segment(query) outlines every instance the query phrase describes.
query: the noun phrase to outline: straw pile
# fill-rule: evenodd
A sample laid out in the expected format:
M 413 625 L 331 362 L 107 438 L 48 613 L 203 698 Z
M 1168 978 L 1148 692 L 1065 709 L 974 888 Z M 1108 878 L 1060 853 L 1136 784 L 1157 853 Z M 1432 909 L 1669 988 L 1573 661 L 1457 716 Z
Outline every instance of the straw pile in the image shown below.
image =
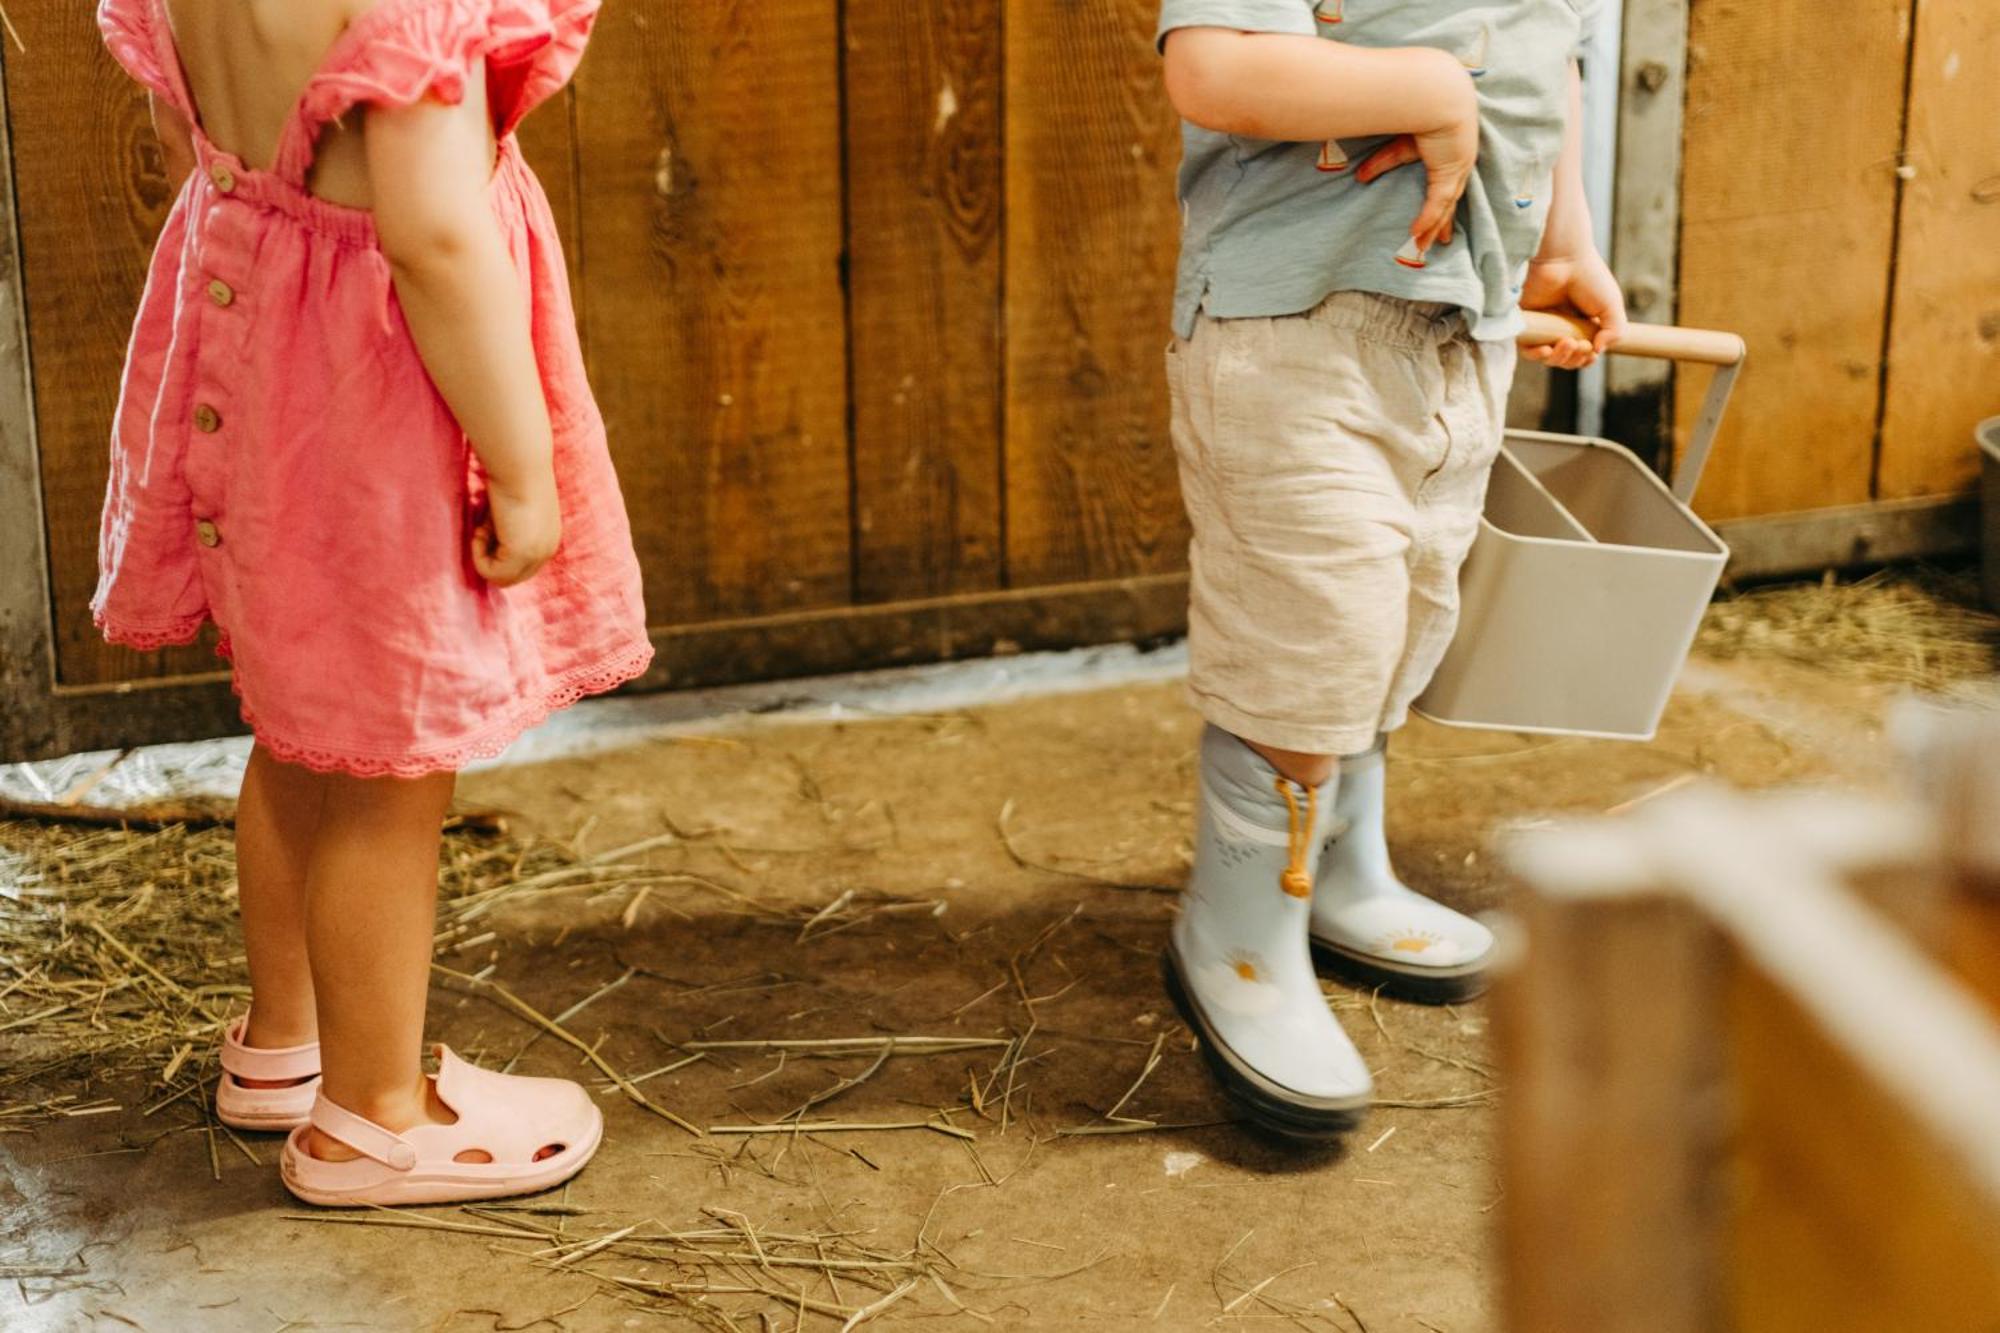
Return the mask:
M 1777 658 L 1847 677 L 1933 690 L 2000 671 L 2000 618 L 1980 608 L 1976 579 L 1927 567 L 1886 569 L 1857 581 L 1841 582 L 1831 573 L 1820 582 L 1764 587 L 1717 601 L 1710 609 L 1696 643 L 1700 652 L 1715 658 Z
M 175 825 L 149 831 L 30 821 L 0 821 L 0 1053 L 0 1131 L 24 1129 L 52 1117 L 99 1114 L 123 1109 L 102 1094 L 138 1082 L 149 1090 L 148 1112 L 188 1099 L 210 1079 L 220 1030 L 248 1001 L 248 988 L 238 932 L 233 833 L 225 824 Z M 581 864 L 555 843 L 502 841 L 463 831 L 448 835 L 441 869 L 445 912 L 456 915 L 500 890 L 556 880 L 565 884 L 603 882 L 627 871 Z M 58 1086 L 72 1091 L 43 1097 L 34 1090 Z M 467 928 L 454 922 L 444 936 L 462 938 Z

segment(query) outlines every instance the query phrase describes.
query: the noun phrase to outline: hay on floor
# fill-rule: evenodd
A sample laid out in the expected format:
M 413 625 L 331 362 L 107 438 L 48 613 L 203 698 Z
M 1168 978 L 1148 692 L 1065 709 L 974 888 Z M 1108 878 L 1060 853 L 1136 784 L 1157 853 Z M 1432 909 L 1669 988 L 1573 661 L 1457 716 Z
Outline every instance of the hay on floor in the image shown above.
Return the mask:
M 1977 580 L 1967 575 L 1921 566 L 1892 568 L 1845 583 L 1832 574 L 1819 581 L 1757 588 L 1718 600 L 1706 616 L 1696 645 L 1699 652 L 1714 658 L 1768 658 L 1800 663 L 1843 677 L 1938 690 L 2000 671 L 2000 618 L 1980 607 Z

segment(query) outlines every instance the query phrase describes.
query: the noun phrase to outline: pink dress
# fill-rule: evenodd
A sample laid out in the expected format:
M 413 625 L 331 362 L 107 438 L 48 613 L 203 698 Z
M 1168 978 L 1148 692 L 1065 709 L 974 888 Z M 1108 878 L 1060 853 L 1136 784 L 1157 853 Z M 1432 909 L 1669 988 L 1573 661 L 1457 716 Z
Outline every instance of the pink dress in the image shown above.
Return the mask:
M 175 204 L 160 240 L 133 333 L 115 428 L 93 616 L 108 639 L 145 650 L 190 641 L 209 619 L 218 624 L 246 722 L 275 757 L 319 770 L 412 777 L 496 754 L 555 709 L 638 676 L 651 660 L 638 568 L 600 414 L 587 384 L 559 238 L 544 194 L 511 135 L 522 116 L 563 86 L 580 60 L 599 0 L 387 0 L 346 29 L 304 91 L 269 171 L 256 170 L 194 133 L 199 165 Z M 490 198 L 519 272 L 552 423 L 564 530 L 559 554 L 526 584 L 497 590 L 475 575 L 466 550 L 484 489 L 478 462 L 409 336 L 369 214 L 316 199 L 304 188 L 320 128 L 360 106 L 400 107 L 431 97 L 455 104 L 482 60 L 501 147 Z M 113 55 L 144 86 L 198 124 L 161 0 L 103 0 L 98 19 Z

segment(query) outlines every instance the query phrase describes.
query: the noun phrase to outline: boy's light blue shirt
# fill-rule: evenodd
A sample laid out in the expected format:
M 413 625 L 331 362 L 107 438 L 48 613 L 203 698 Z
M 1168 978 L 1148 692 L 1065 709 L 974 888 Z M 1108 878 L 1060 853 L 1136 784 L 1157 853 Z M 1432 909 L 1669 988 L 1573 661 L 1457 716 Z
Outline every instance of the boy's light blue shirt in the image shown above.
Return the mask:
M 1421 163 L 1400 168 L 1364 186 L 1351 170 L 1384 138 L 1305 143 L 1245 139 L 1184 124 L 1180 189 L 1184 222 L 1173 326 L 1182 337 L 1191 336 L 1198 311 L 1217 317 L 1274 316 L 1305 312 L 1336 290 L 1358 290 L 1462 306 L 1478 339 L 1508 338 L 1518 332 L 1520 287 L 1546 220 L 1568 107 L 1568 70 L 1591 0 L 1163 0 L 1159 39 L 1178 28 L 1204 26 L 1319 37 L 1372 47 L 1431 46 L 1456 54 L 1474 79 L 1480 107 L 1481 154 L 1458 211 L 1453 241 L 1430 249 L 1420 269 L 1397 261 L 1422 202 L 1426 182 Z

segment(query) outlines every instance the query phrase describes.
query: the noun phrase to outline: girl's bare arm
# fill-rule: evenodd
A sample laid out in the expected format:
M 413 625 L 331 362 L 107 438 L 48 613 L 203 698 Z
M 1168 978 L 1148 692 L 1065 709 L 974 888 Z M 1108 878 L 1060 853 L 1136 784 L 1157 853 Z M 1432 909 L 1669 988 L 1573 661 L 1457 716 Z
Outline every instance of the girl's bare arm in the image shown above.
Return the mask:
M 1165 83 L 1171 101 L 1187 121 L 1218 132 L 1268 140 L 1304 141 L 1396 135 L 1362 164 L 1356 178 L 1366 182 L 1399 165 L 1421 161 L 1426 171 L 1426 196 L 1410 230 L 1420 250 L 1452 238 L 1454 211 L 1476 164 L 1478 149 L 1478 104 L 1469 75 L 1453 55 L 1429 47 L 1365 48 L 1311 36 L 1193 27 L 1170 32 L 1165 49 Z
M 489 202 L 494 147 L 484 79 L 475 71 L 460 106 L 429 101 L 413 107 L 369 112 L 364 137 L 377 231 L 409 329 L 431 377 L 456 416 L 489 475 L 493 531 L 475 534 L 473 562 L 489 581 L 503 586 L 529 578 L 554 552 L 560 539 L 551 429 L 521 284 Z

